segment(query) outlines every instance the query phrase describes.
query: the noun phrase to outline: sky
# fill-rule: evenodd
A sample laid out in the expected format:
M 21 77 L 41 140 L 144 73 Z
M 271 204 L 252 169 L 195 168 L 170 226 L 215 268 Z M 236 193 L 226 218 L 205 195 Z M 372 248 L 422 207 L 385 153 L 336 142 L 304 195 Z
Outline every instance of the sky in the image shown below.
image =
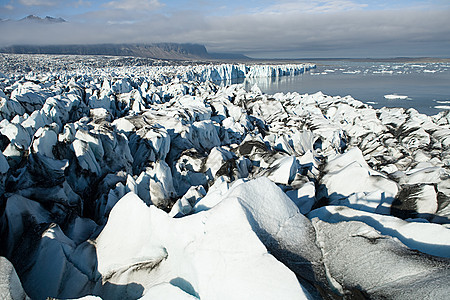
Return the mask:
M 205 45 L 209 52 L 220 52 L 239 53 L 258 58 L 382 57 L 426 56 L 433 57 L 450 57 L 450 0 L 430 0 L 426 1 L 404 0 L 332 0 L 328 1 L 312 0 L 271 0 L 231 0 L 225 1 L 203 0 L 47 0 L 0 0 L 0 19 L 18 20 L 31 14 L 41 17 L 63 17 L 68 22 L 61 24 L 35 24 L 7 21 L 0 22 L 0 46 L 19 44 L 87 44 L 110 43 L 145 43 L 160 42 L 197 43 Z

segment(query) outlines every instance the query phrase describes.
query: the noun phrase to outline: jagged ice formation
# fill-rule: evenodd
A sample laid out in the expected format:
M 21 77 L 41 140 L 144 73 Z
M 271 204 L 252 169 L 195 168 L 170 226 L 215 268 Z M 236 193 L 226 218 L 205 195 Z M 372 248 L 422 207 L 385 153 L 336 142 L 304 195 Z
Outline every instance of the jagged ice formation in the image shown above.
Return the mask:
M 107 299 L 317 299 L 337 296 L 406 299 L 439 299 L 449 294 L 450 220 L 450 115 L 447 111 L 430 117 L 411 109 L 384 108 L 377 110 L 351 97 L 333 97 L 318 93 L 311 95 L 294 93 L 265 95 L 256 86 L 247 92 L 242 85 L 218 86 L 211 81 L 245 77 L 294 75 L 307 71 L 310 65 L 255 66 L 235 65 L 181 66 L 105 68 L 55 72 L 0 75 L 0 206 L 1 260 L 0 295 L 8 299 L 78 298 L 93 295 Z

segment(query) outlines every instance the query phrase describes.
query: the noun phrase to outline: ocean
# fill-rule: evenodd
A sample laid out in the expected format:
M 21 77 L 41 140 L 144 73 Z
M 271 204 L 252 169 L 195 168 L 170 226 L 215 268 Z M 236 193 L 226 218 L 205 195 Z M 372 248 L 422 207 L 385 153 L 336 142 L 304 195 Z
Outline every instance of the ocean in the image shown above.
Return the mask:
M 375 62 L 333 61 L 319 62 L 316 69 L 301 75 L 273 78 L 254 78 L 242 80 L 236 83 L 243 83 L 248 90 L 255 84 L 266 94 L 273 94 L 280 92 L 315 93 L 319 91 L 332 96 L 343 96 L 350 95 L 354 98 L 377 108 L 386 107 L 394 107 L 413 108 L 422 113 L 433 116 L 441 111 L 450 109 L 450 63 L 397 63 Z

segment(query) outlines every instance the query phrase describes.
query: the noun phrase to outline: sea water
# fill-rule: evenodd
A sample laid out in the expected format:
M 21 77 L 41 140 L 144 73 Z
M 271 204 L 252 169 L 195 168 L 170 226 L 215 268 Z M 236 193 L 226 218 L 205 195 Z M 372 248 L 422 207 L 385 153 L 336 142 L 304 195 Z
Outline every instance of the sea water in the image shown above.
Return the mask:
M 272 78 L 251 78 L 242 82 L 249 90 L 255 83 L 265 94 L 274 94 L 278 92 L 297 92 L 303 94 L 307 93 L 311 94 L 320 91 L 327 95 L 338 96 L 350 95 L 354 98 L 370 105 L 375 108 L 390 107 L 414 108 L 420 112 L 429 115 L 433 115 L 441 111 L 450 109 L 450 63 L 396 63 L 340 61 L 317 62 L 317 68 L 301 75 Z

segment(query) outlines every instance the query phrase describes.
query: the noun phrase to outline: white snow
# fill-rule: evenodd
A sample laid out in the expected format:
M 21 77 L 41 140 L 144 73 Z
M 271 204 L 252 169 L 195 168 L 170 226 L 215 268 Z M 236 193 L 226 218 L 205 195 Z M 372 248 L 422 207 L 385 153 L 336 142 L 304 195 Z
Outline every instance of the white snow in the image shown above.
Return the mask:
M 384 98 L 390 100 L 398 99 L 400 100 L 404 100 L 408 99 L 408 96 L 404 95 L 390 94 L 386 94 L 388 95 L 384 95 Z

